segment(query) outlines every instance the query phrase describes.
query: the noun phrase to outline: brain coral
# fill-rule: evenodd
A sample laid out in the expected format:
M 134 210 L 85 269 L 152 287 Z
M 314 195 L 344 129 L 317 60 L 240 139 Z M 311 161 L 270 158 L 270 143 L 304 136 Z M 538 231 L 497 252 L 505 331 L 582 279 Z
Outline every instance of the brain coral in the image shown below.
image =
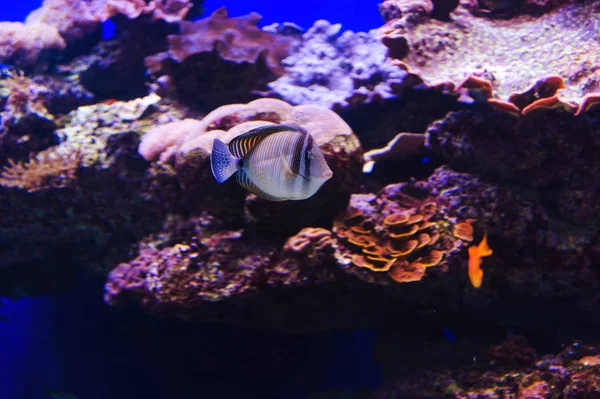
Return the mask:
M 407 69 L 421 75 L 428 84 L 443 82 L 459 82 L 469 73 L 489 80 L 496 96 L 506 101 L 512 93 L 524 91 L 530 87 L 538 80 L 551 75 L 557 75 L 565 79 L 565 86 L 560 95 L 567 100 L 578 100 L 587 93 L 600 90 L 600 44 L 597 37 L 600 27 L 600 15 L 597 8 L 597 2 L 585 1 L 581 3 L 565 5 L 540 16 L 521 15 L 508 20 L 498 20 L 473 16 L 462 3 L 450 16 L 450 20 L 446 22 L 426 17 L 416 19 L 412 14 L 388 21 L 379 31 L 381 39 L 390 49 L 390 54 L 401 61 Z

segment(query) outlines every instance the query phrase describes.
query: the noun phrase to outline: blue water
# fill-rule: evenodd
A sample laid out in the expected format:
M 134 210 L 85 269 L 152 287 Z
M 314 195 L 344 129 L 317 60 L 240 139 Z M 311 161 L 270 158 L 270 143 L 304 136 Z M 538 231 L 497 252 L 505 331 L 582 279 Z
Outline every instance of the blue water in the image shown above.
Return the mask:
M 260 0 L 246 1 L 242 0 L 232 1 L 216 1 L 206 0 L 204 8 L 208 14 L 222 6 L 226 6 L 231 16 L 237 16 L 247 14 L 253 11 L 260 13 L 263 17 L 261 24 L 266 25 L 276 22 L 294 22 L 307 30 L 316 19 L 326 19 L 332 22 L 341 23 L 344 29 L 359 31 L 364 31 L 381 26 L 382 20 L 377 10 L 378 1 L 372 1 L 350 0 L 342 2 L 317 0 L 306 0 L 299 2 L 293 2 L 266 0 Z M 9 7 L 2 7 L 0 19 L 10 21 L 23 21 L 29 12 L 40 5 L 41 1 L 24 0 L 19 2 L 11 2 Z
M 163 398 L 191 398 L 195 395 L 213 398 L 283 398 L 287 399 L 304 398 L 310 393 L 327 389 L 354 390 L 376 387 L 379 382 L 379 371 L 372 359 L 374 335 L 372 331 L 362 330 L 345 333 L 334 332 L 314 335 L 294 335 L 208 323 L 185 323 L 172 320 L 159 320 L 136 311 L 115 310 L 103 303 L 101 288 L 98 284 L 84 283 L 82 287 L 70 293 L 5 302 L 0 313 L 9 320 L 0 324 L 0 399 L 45 399 L 51 391 L 70 391 L 80 399 Z

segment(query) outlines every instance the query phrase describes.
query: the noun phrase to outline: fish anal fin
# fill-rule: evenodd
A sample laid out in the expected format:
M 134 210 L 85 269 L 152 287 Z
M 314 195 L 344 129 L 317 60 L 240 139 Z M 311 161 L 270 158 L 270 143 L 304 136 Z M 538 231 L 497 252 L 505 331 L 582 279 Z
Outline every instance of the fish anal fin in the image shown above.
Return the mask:
M 239 185 L 244 188 L 248 191 L 257 196 L 266 200 L 278 202 L 284 201 L 287 199 L 283 198 L 275 197 L 265 192 L 258 187 L 256 185 L 247 175 L 244 170 L 239 170 L 236 175 L 236 178 Z

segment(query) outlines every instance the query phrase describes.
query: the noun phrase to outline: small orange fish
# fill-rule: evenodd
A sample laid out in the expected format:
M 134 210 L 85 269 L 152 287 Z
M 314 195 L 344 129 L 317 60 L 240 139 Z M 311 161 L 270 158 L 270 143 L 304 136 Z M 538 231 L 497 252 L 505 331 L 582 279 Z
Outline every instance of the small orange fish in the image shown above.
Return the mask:
M 475 288 L 479 288 L 481 286 L 483 277 L 483 270 L 481 269 L 482 257 L 486 257 L 492 255 L 493 251 L 489 247 L 487 243 L 487 234 L 485 234 L 482 240 L 478 246 L 472 246 L 468 248 L 469 255 L 468 268 L 468 274 L 472 284 Z

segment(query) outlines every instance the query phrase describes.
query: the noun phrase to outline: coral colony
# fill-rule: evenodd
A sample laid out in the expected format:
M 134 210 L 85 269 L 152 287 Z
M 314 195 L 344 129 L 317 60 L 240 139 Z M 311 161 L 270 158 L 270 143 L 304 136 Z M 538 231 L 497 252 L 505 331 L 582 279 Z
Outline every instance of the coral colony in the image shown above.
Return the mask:
M 321 20 L 305 31 L 286 22 L 259 29 L 260 14 L 230 17 L 224 8 L 201 16 L 201 3 L 188 0 L 47 0 L 22 23 L 0 23 L 0 294 L 34 295 L 82 270 L 106 277 L 104 300 L 113 307 L 132 302 L 150 314 L 190 320 L 215 320 L 295 331 L 311 331 L 388 324 L 411 325 L 424 312 L 475 314 L 499 319 L 498 324 L 535 331 L 542 324 L 574 325 L 578 319 L 600 330 L 600 8 L 597 1 L 386 0 L 379 5 L 384 25 L 369 32 L 343 31 L 340 25 Z M 410 380 L 389 378 L 374 397 L 592 398 L 600 391 L 600 338 L 588 345 L 572 342 L 577 333 L 564 340 L 562 352 L 544 356 L 519 335 L 496 341 L 476 367 L 425 370 Z M 229 181 L 218 185 L 211 172 L 210 157 L 215 138 L 225 143 L 254 128 L 280 124 L 299 126 L 311 134 L 334 175 L 313 196 L 303 201 L 268 202 Z M 102 23 L 110 19 L 117 25 L 115 38 L 102 40 Z

